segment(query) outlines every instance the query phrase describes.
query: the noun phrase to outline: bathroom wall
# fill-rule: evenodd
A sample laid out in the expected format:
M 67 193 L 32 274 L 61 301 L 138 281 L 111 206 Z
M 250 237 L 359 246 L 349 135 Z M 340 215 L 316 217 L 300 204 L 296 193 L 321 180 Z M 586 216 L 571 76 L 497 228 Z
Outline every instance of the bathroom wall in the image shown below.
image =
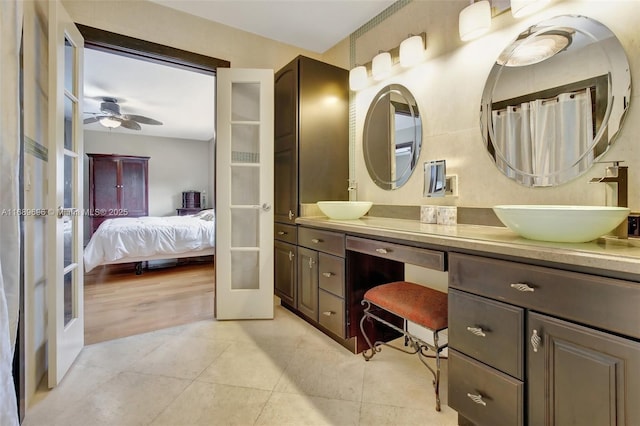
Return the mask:
M 527 188 L 507 178 L 496 168 L 485 149 L 480 129 L 480 102 L 486 79 L 498 55 L 521 31 L 538 22 L 562 14 L 579 14 L 598 20 L 611 29 L 624 46 L 630 65 L 632 82 L 640 81 L 640 38 L 637 32 L 640 9 L 637 1 L 553 1 L 538 13 L 516 20 L 509 11 L 493 18 L 491 32 L 476 40 L 464 44 L 458 37 L 458 13 L 468 5 L 468 1 L 413 1 L 383 20 L 378 19 L 368 31 L 354 33 L 351 66 L 368 62 L 381 50 L 387 50 L 397 46 L 410 33 L 427 32 L 427 61 L 406 71 L 394 67 L 395 75 L 357 92 L 354 97 L 355 136 L 353 142 L 352 171 L 358 184 L 358 198 L 381 204 L 416 205 L 423 204 L 441 204 L 471 207 L 487 207 L 504 203 L 582 204 L 605 205 L 606 185 L 587 183 L 591 178 L 602 175 L 606 164 L 596 164 L 588 173 L 560 186 L 548 188 Z M 414 93 L 423 117 L 423 145 L 418 168 L 404 187 L 393 191 L 385 191 L 377 187 L 368 176 L 362 152 L 362 132 L 368 106 L 377 92 L 389 83 L 403 84 Z M 640 159 L 637 136 L 640 130 L 639 88 L 632 89 L 631 105 L 623 127 L 614 145 L 601 160 L 605 161 L 624 160 L 629 168 L 629 203 L 632 210 L 640 212 Z M 422 163 L 436 159 L 447 159 L 447 174 L 458 174 L 459 196 L 430 199 L 422 197 L 423 182 Z
M 243 68 L 269 68 L 278 70 L 300 54 L 319 59 L 321 55 L 263 37 L 214 22 L 148 1 L 132 0 L 61 0 L 74 21 L 85 25 L 213 57 L 230 61 L 231 66 Z

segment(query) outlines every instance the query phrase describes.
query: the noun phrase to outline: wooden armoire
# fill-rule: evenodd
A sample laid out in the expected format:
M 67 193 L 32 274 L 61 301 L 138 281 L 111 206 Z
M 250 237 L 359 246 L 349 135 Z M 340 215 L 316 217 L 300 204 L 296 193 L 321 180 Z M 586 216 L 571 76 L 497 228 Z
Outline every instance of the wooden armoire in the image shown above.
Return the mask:
M 148 162 L 150 157 L 102 154 L 87 154 L 89 161 L 88 173 L 89 185 L 90 233 L 93 234 L 100 224 L 109 218 L 122 217 L 139 217 L 148 215 Z

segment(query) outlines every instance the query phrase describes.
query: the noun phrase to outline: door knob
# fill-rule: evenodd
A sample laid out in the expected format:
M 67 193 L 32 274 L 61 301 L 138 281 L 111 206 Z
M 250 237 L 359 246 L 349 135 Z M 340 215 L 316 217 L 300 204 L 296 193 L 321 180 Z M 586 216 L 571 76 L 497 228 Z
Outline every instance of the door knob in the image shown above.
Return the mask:
M 261 207 L 263 211 L 269 211 L 271 209 L 271 205 L 267 203 L 263 203 Z

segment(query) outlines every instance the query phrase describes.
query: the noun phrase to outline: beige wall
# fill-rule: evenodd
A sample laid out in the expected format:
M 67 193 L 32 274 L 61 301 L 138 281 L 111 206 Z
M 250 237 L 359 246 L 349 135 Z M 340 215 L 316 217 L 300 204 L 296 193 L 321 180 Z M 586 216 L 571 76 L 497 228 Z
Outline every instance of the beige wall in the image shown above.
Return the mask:
M 479 105 L 486 78 L 501 50 L 524 29 L 542 20 L 561 14 L 581 14 L 600 21 L 615 33 L 625 49 L 630 65 L 632 82 L 640 81 L 640 40 L 637 36 L 637 23 L 640 18 L 640 10 L 638 1 L 557 1 L 530 17 L 515 19 L 508 12 L 493 18 L 491 32 L 479 39 L 464 44 L 458 39 L 458 12 L 468 5 L 468 1 L 428 0 L 412 2 L 356 40 L 356 63 L 366 63 L 379 51 L 395 47 L 410 33 L 427 32 L 428 61 L 358 92 L 356 96 L 356 134 L 354 163 L 359 197 L 376 203 L 414 205 L 425 204 L 445 204 L 488 207 L 502 203 L 587 204 L 604 205 L 606 185 L 588 183 L 591 177 L 603 175 L 605 165 L 597 164 L 586 174 L 566 184 L 553 188 L 526 188 L 505 177 L 493 164 L 484 147 L 479 124 Z M 423 147 L 418 166 L 427 160 L 447 159 L 447 174 L 457 174 L 459 178 L 459 198 L 429 199 L 422 197 L 422 172 L 416 171 L 405 186 L 395 191 L 384 191 L 375 186 L 369 177 L 364 162 L 361 146 L 362 131 L 368 105 L 379 90 L 389 83 L 402 83 L 414 93 L 423 116 Z M 640 159 L 636 141 L 640 130 L 639 90 L 636 86 L 632 93 L 631 105 L 624 125 L 615 144 L 602 160 L 625 160 L 630 174 L 629 204 L 632 210 L 640 210 Z
M 63 4 L 75 22 L 121 34 L 229 61 L 233 67 L 246 68 L 267 68 L 278 70 L 299 54 L 319 59 L 320 55 L 285 44 L 184 13 L 148 1 L 136 0 L 63 0 Z

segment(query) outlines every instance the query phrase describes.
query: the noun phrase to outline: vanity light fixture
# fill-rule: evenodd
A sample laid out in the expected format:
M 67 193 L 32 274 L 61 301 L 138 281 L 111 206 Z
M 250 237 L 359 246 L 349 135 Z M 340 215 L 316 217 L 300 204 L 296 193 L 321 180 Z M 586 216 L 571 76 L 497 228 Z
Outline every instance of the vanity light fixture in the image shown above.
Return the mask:
M 547 4 L 551 0 L 511 0 L 511 12 L 513 17 L 518 18 L 531 14 L 537 11 Z
M 393 64 L 390 52 L 381 52 L 373 58 L 372 63 L 372 76 L 375 81 L 380 81 L 386 78 L 391 72 L 392 66 Z
M 99 123 L 103 126 L 111 129 L 116 128 L 121 126 L 121 121 L 111 117 L 104 117 L 99 120 Z
M 355 91 L 359 90 L 363 88 L 367 85 L 368 75 L 366 66 L 361 65 L 357 66 L 350 70 L 349 75 L 349 85 L 351 90 Z
M 417 64 L 423 60 L 425 56 L 425 41 L 423 38 L 424 32 L 423 35 L 412 35 L 401 42 L 399 49 L 399 59 L 401 67 L 407 68 Z
M 471 4 L 461 11 L 459 15 L 459 33 L 461 41 L 468 41 L 479 37 L 489 31 L 491 24 L 491 7 L 488 0 L 483 0 L 475 2 L 471 0 Z
M 351 69 L 349 73 L 349 86 L 351 90 L 357 91 L 366 87 L 369 83 L 369 76 L 372 76 L 374 81 L 381 81 L 388 77 L 392 72 L 395 65 L 399 63 L 404 69 L 415 65 L 421 62 L 425 59 L 426 42 L 426 32 L 421 32 L 420 34 L 414 35 L 412 34 L 399 45 L 388 51 L 382 51 L 374 57 L 372 61 L 363 65 L 358 65 Z

